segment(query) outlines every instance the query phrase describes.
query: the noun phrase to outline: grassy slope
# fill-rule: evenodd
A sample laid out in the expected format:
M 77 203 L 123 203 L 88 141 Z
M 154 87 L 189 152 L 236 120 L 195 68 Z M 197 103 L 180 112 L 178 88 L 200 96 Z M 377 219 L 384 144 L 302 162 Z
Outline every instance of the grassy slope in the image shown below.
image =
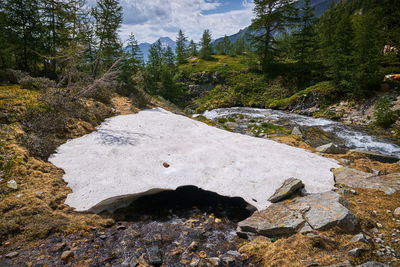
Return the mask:
M 192 106 L 196 107 L 196 112 L 201 112 L 212 109 L 224 107 L 241 106 L 277 108 L 283 109 L 301 98 L 301 97 L 314 91 L 318 91 L 327 96 L 328 96 L 338 91 L 331 83 L 327 82 L 320 83 L 296 93 L 292 89 L 288 89 L 288 81 L 281 77 L 279 77 L 272 81 L 268 81 L 261 73 L 250 71 L 247 61 L 245 56 L 232 57 L 217 55 L 213 61 L 208 61 L 196 59 L 189 63 L 180 66 L 180 69 L 186 77 L 191 77 L 194 73 L 205 72 L 218 73 L 222 80 L 213 90 L 192 101 Z M 197 82 L 193 80 L 191 82 Z
M 98 216 L 74 213 L 71 208 L 63 204 L 66 197 L 71 192 L 62 179 L 63 171 L 44 160 L 34 157 L 28 150 L 23 141 L 30 131 L 29 127 L 24 127 L 22 122 L 27 120 L 27 114 L 43 114 L 50 111 L 38 100 L 39 91 L 23 89 L 19 86 L 0 86 L 0 118 L 1 122 L 0 133 L 0 244 L 6 240 L 10 240 L 16 237 L 20 240 L 28 241 L 46 237 L 50 233 L 62 231 L 66 232 L 88 230 L 90 226 L 103 226 L 109 224 L 112 220 Z M 58 134 L 58 138 L 64 140 L 85 134 L 94 129 L 92 124 L 80 119 L 72 118 L 66 129 Z M 93 100 L 86 100 L 87 111 L 94 116 L 99 115 L 99 109 L 109 109 L 102 104 Z M 19 189 L 15 190 L 7 187 L 7 181 L 16 180 Z M 52 138 L 52 135 L 47 135 L 45 129 L 40 138 Z

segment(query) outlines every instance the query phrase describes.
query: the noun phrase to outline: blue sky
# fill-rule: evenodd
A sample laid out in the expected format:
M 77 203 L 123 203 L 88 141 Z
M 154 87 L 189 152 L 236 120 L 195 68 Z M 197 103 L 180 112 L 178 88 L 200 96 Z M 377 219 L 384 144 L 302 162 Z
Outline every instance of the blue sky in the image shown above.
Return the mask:
M 253 4 L 251 0 L 120 0 L 124 11 L 124 19 L 120 34 L 122 40 L 125 40 L 130 33 L 134 33 L 139 42 L 147 42 L 151 43 L 155 41 L 160 37 L 169 37 L 175 41 L 177 33 L 181 28 L 186 36 L 196 41 L 200 40 L 202 33 L 205 29 L 210 29 L 213 38 L 218 38 L 223 36 L 224 34 L 231 35 L 248 26 L 251 23 Z

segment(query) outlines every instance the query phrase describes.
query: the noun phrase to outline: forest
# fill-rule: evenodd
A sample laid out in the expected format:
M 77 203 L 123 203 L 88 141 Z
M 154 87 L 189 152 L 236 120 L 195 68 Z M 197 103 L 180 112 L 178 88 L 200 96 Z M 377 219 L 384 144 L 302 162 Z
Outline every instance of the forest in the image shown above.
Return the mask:
M 85 0 L 5 0 L 0 3 L 0 27 L 2 33 L 0 37 L 0 81 L 9 82 L 36 83 L 26 78 L 15 77 L 19 71 L 34 77 L 44 77 L 52 81 L 43 87 L 74 88 L 73 93 L 83 95 L 88 94 L 101 85 L 109 90 L 118 90 L 127 95 L 140 88 L 153 95 L 159 95 L 181 106 L 188 105 L 187 77 L 179 66 L 187 64 L 189 59 L 197 58 L 212 62 L 215 54 L 240 58 L 253 74 L 261 74 L 268 84 L 280 77 L 287 96 L 323 81 L 330 81 L 343 93 L 353 98 L 367 97 L 377 90 L 385 75 L 400 71 L 400 55 L 397 50 L 400 45 L 400 32 L 399 28 L 400 4 L 396 1 L 361 0 L 332 2 L 331 7 L 320 18 L 316 18 L 309 0 L 300 2 L 285 0 L 254 0 L 254 18 L 245 35 L 232 43 L 226 35 L 219 43 L 214 43 L 210 30 L 205 30 L 199 44 L 190 39 L 180 30 L 176 38 L 177 47 L 175 52 L 170 48 L 162 48 L 160 42 L 152 45 L 148 61 L 144 62 L 133 32 L 128 40 L 121 40 L 119 36 L 123 13 L 118 0 L 98 0 L 95 7 L 89 7 Z M 267 92 L 268 87 L 259 89 Z

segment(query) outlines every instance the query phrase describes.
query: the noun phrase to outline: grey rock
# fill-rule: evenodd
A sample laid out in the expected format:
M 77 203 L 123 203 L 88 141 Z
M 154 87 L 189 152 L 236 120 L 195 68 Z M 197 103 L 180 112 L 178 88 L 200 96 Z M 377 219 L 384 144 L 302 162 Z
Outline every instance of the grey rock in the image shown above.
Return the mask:
M 366 157 L 372 160 L 377 161 L 384 163 L 395 163 L 399 161 L 399 158 L 398 158 L 394 156 L 386 155 L 374 152 L 357 150 L 351 150 L 352 153 L 361 155 L 362 156 Z
M 16 190 L 18 189 L 18 185 L 16 181 L 15 180 L 11 180 L 7 182 L 7 187 L 11 189 Z
M 353 237 L 350 242 L 354 242 L 352 243 L 358 242 L 362 242 L 368 244 L 368 238 L 362 233 L 360 233 L 354 236 Z
M 359 248 L 355 248 L 353 249 L 349 251 L 348 250 L 348 255 L 352 257 L 357 257 L 361 256 L 362 252 L 366 251 L 366 249 Z
M 148 248 L 147 247 L 147 252 L 149 260 L 152 265 L 157 265 L 157 266 L 162 264 L 162 260 L 160 256 L 159 246 L 155 245 Z
M 276 190 L 274 194 L 268 199 L 270 202 L 275 203 L 280 201 L 289 197 L 298 190 L 304 187 L 304 185 L 302 181 L 298 179 L 294 178 L 290 178 L 286 180 L 285 180 L 282 186 Z
M 372 261 L 359 265 L 355 266 L 358 267 L 388 267 L 390 266 L 382 263 L 381 263 L 373 261 Z
M 303 138 L 303 134 L 298 126 L 295 126 L 292 131 L 291 134 L 298 137 Z
M 5 258 L 13 258 L 19 255 L 19 253 L 14 251 L 15 252 L 11 252 L 5 255 Z
M 327 266 L 324 267 L 351 267 L 353 266 L 349 260 L 345 261 L 340 263 Z
M 334 154 L 345 154 L 346 152 L 346 150 L 345 149 L 340 147 L 335 144 L 331 143 L 328 144 L 324 145 L 323 145 L 316 148 L 316 151 L 321 153 Z
M 134 257 L 130 257 L 128 258 L 123 262 L 121 263 L 121 267 L 135 267 L 139 265 L 139 262 L 137 258 L 133 256 Z
M 344 167 L 342 168 L 338 168 L 333 170 L 334 177 L 337 184 L 341 184 L 353 188 L 359 188 L 380 190 L 389 195 L 393 194 L 400 190 L 400 174 L 376 175 L 359 171 L 348 167 Z
M 238 235 L 245 238 L 251 235 L 261 235 L 269 237 L 284 236 L 291 235 L 300 232 L 304 232 L 303 229 L 323 230 L 336 226 L 340 227 L 343 231 L 353 231 L 357 225 L 359 221 L 352 212 L 345 207 L 345 201 L 335 192 L 330 191 L 325 193 L 315 194 L 311 194 L 304 197 L 299 197 L 291 201 L 285 201 L 273 204 L 264 210 L 256 212 L 244 221 L 238 223 L 238 227 L 237 231 Z

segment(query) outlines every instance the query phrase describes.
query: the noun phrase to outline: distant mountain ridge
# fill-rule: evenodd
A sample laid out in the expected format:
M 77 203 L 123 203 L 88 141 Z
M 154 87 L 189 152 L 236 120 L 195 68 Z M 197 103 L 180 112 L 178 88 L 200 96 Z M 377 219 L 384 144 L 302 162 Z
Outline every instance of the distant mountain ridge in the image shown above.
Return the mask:
M 314 9 L 315 15 L 317 18 L 321 17 L 324 12 L 329 9 L 332 0 L 311 0 L 311 5 Z M 239 38 L 245 37 L 247 35 L 252 33 L 247 26 L 246 28 L 241 30 L 235 34 L 228 36 L 228 39 L 233 43 Z M 176 47 L 176 42 L 171 39 L 172 38 L 166 37 L 162 37 L 157 40 L 154 44 L 160 39 L 163 48 L 171 47 L 174 52 Z M 146 43 L 140 43 L 139 47 L 143 54 L 143 58 L 146 63 L 149 55 L 149 50 L 152 44 Z M 213 46 L 221 42 L 224 36 L 213 41 Z M 301 7 L 305 0 L 300 0 L 297 5 Z M 335 0 L 336 3 L 340 0 Z

